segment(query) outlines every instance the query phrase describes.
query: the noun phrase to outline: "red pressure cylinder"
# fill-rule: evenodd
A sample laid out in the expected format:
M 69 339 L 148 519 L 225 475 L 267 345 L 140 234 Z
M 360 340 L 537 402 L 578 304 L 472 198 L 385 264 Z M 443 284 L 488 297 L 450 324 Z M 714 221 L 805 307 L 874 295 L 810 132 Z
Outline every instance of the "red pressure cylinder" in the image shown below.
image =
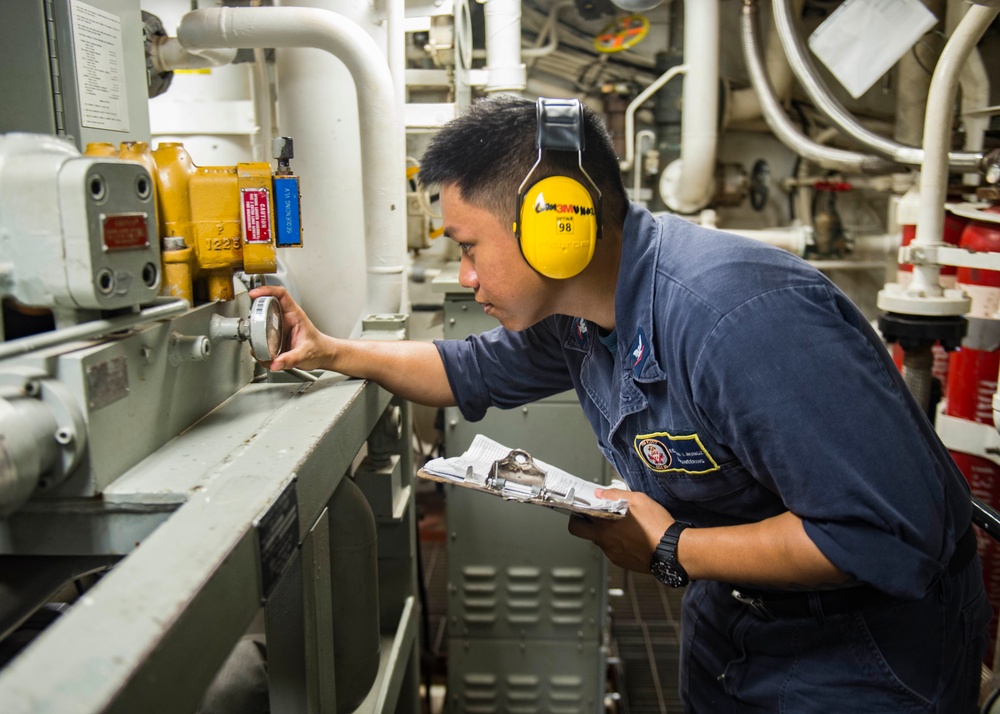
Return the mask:
M 1000 272 L 971 268 L 958 268 L 957 285 L 972 297 L 972 309 L 966 316 L 969 322 L 967 335 L 961 347 L 950 355 L 948 383 L 946 394 L 945 414 L 994 427 L 992 398 L 997 389 L 997 380 L 1000 369 L 1000 320 L 996 317 L 1000 304 Z M 1000 465 L 980 456 L 951 451 L 952 457 L 969 483 L 973 494 L 995 507 L 1000 507 Z M 978 548 L 982 561 L 985 584 L 994 615 L 990 628 L 991 642 L 986 659 L 992 659 L 1000 610 L 1000 545 L 987 535 L 977 532 Z M 962 234 L 960 247 L 974 252 L 1000 252 L 1000 223 L 973 220 L 968 222 Z M 1000 214 L 1000 207 L 992 207 L 989 212 Z

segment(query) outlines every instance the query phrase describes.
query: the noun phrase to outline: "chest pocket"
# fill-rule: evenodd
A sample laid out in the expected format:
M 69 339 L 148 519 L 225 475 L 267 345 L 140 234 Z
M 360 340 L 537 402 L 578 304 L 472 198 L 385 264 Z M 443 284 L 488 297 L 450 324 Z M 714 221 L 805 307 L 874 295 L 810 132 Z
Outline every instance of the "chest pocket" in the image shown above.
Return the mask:
M 750 473 L 733 455 L 728 449 L 716 443 L 707 435 L 694 428 L 681 426 L 675 423 L 659 429 L 650 429 L 649 413 L 626 420 L 616 435 L 619 441 L 618 448 L 628 452 L 627 460 L 630 480 L 637 486 L 651 495 L 658 492 L 667 498 L 691 502 L 715 501 L 725 510 L 723 502 L 757 483 Z

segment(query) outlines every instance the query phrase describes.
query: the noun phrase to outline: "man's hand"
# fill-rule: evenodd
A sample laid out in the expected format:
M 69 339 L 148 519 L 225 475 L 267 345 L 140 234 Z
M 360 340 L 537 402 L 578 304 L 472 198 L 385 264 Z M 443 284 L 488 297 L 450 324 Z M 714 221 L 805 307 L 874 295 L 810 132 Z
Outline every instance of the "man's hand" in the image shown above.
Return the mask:
M 622 499 L 628 501 L 628 513 L 624 518 L 612 520 L 598 519 L 590 520 L 575 516 L 569 519 L 569 531 L 572 535 L 592 541 L 601 549 L 611 562 L 620 567 L 649 574 L 652 557 L 656 547 L 665 531 L 675 521 L 670 513 L 650 497 L 642 493 L 616 489 L 596 489 L 596 495 L 609 500 Z
M 283 287 L 273 286 L 263 286 L 250 291 L 249 296 L 253 299 L 265 296 L 272 296 L 278 299 L 281 308 L 285 337 L 282 351 L 271 363 L 261 362 L 273 371 L 277 371 L 296 367 L 304 369 L 329 369 L 334 349 L 333 339 L 319 331 L 308 318 L 305 313 Z

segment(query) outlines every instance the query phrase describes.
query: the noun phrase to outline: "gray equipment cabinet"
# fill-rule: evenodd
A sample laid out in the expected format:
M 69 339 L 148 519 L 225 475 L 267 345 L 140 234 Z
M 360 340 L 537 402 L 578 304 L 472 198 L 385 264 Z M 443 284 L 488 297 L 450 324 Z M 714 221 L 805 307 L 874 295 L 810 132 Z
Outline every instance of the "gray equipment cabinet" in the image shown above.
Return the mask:
M 6 714 L 118 712 L 152 714 L 193 712 L 234 646 L 262 612 L 267 644 L 267 682 L 271 711 L 280 714 L 351 711 L 414 714 L 419 710 L 414 498 L 408 408 L 374 383 L 325 374 L 315 381 L 271 381 L 246 384 L 175 437 L 161 434 L 152 441 L 164 444 L 110 482 L 99 475 L 65 483 L 62 492 L 36 497 L 0 524 L 0 626 L 10 627 L 49 595 L 48 589 L 86 572 L 115 565 L 0 673 L 0 710 Z M 99 442 L 110 441 L 124 453 L 148 446 L 146 429 L 171 428 L 171 398 L 162 391 L 146 395 L 142 389 L 145 362 L 131 355 L 166 328 L 159 322 L 94 347 L 67 345 L 58 353 L 24 356 L 23 362 L 48 365 L 53 375 L 78 371 L 76 353 L 107 350 L 125 355 L 123 366 L 134 389 L 120 391 L 121 418 L 113 425 L 100 423 L 101 408 L 90 415 L 92 455 L 100 453 Z M 192 399 L 203 386 L 193 375 L 209 359 L 176 374 L 175 397 Z M 366 322 L 366 328 L 394 339 L 406 332 L 403 316 L 387 316 Z M 0 361 L 0 373 L 17 372 L 18 366 Z M 199 310 L 174 322 L 187 325 Z M 224 365 L 224 348 L 212 358 Z M 98 485 L 95 496 L 77 495 Z M 160 414 L 148 423 L 137 415 Z
M 567 533 L 567 515 L 536 506 L 508 502 L 461 488 L 446 486 L 448 540 L 448 710 L 454 714 L 504 712 L 568 714 L 603 712 L 608 629 L 607 562 L 598 548 Z M 445 446 L 448 457 L 464 453 L 478 432 L 512 448 L 520 448 L 581 478 L 606 485 L 612 475 L 574 393 L 568 392 L 511 411 L 491 410 L 480 423 L 467 423 L 455 407 L 445 410 Z M 496 321 L 484 314 L 470 292 L 460 288 L 454 275 L 443 275 L 435 280 L 435 289 L 444 292 L 444 337 L 460 338 L 497 327 Z

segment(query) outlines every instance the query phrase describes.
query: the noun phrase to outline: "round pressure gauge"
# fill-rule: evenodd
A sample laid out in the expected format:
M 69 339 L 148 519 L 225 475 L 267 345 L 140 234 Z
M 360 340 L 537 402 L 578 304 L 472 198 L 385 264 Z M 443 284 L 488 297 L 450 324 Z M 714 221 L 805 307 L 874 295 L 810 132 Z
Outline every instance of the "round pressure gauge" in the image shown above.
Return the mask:
M 252 305 L 249 319 L 251 351 L 255 359 L 264 362 L 270 362 L 280 353 L 283 343 L 283 330 L 282 315 L 279 300 L 271 296 L 266 296 L 255 299 Z

